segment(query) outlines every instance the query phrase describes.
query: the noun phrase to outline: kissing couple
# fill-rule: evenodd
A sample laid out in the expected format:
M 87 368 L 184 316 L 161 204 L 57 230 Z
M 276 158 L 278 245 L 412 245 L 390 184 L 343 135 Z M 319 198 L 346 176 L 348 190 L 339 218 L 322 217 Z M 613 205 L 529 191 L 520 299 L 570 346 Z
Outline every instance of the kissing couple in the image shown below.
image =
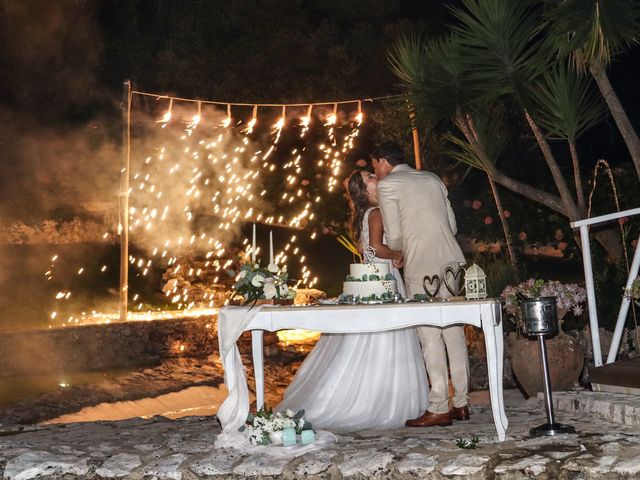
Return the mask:
M 336 431 L 353 431 L 373 428 L 385 429 L 452 425 L 452 420 L 469 420 L 468 398 L 469 368 L 467 348 L 463 326 L 456 325 L 444 328 L 426 326 L 373 333 L 323 334 L 300 367 L 276 410 L 305 410 L 305 416 L 315 426 Z M 376 148 L 371 155 L 373 173 L 363 170 L 355 170 L 345 182 L 351 209 L 350 230 L 361 251 L 375 251 L 374 263 L 388 263 L 397 281 L 399 291 L 406 299 L 424 293 L 423 278 L 427 275 L 439 274 L 446 264 L 465 261 L 463 253 L 455 237 L 457 230 L 454 213 L 449 202 L 447 189 L 439 177 L 431 172 L 416 170 L 408 165 L 403 151 L 397 144 L 387 143 Z M 449 370 L 454 394 L 449 394 Z M 449 295 L 442 287 L 440 297 Z

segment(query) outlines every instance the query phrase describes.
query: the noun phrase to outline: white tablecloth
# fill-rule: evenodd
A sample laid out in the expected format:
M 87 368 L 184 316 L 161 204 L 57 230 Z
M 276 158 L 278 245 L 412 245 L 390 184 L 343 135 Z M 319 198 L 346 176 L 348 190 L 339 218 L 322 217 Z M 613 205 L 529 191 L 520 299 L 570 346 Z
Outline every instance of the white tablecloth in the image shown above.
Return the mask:
M 420 325 L 446 326 L 464 323 L 481 327 L 485 335 L 493 416 L 499 440 L 504 440 L 508 423 L 504 410 L 502 382 L 503 345 L 500 303 L 494 299 L 471 301 L 447 301 L 424 303 L 344 306 L 288 306 L 224 307 L 219 311 L 218 332 L 221 358 L 223 363 L 225 380 L 229 393 L 217 414 L 223 428 L 223 434 L 235 434 L 244 423 L 249 412 L 249 395 L 244 368 L 236 343 L 243 331 L 252 330 L 253 340 L 253 356 L 256 380 L 257 407 L 263 405 L 263 373 L 262 330 L 272 331 L 297 328 L 330 333 L 349 333 L 383 331 Z

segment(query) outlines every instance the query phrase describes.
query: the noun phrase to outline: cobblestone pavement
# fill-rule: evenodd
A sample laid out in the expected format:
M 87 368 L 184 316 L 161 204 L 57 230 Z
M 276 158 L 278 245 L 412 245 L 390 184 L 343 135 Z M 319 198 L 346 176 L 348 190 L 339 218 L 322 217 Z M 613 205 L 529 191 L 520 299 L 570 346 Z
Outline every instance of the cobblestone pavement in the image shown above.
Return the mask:
M 160 418 L 36 427 L 0 432 L 0 474 L 4 479 L 23 480 L 44 476 L 51 478 L 152 478 L 176 480 L 211 477 L 238 478 L 253 476 L 291 478 L 473 478 L 521 478 L 556 479 L 634 478 L 640 475 L 640 434 L 633 422 L 615 423 L 574 409 L 571 413 L 557 412 L 558 420 L 575 426 L 579 433 L 551 438 L 529 438 L 529 428 L 545 422 L 541 401 L 531 400 L 527 402 L 512 402 L 506 413 L 510 422 L 507 442 L 496 442 L 490 407 L 484 406 L 472 407 L 472 420 L 446 427 L 369 431 L 340 435 L 336 444 L 297 458 L 283 459 L 262 454 L 242 455 L 233 450 L 215 449 L 212 444 L 220 430 L 214 417 L 192 417 L 176 420 Z M 480 441 L 475 449 L 461 449 L 456 444 L 457 438 L 469 439 L 476 435 Z M 589 399 L 590 392 L 570 396 Z

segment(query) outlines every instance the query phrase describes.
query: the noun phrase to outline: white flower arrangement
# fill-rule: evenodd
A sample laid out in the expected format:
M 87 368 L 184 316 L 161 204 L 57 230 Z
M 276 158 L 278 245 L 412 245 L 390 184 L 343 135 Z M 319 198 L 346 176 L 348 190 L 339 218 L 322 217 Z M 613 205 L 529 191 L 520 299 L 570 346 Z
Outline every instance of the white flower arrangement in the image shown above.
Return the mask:
M 305 420 L 304 415 L 304 410 L 295 413 L 291 410 L 273 413 L 271 409 L 267 410 L 262 407 L 255 415 L 249 414 L 245 425 L 238 430 L 244 434 L 253 445 L 268 445 L 271 443 L 270 434 L 290 428 L 295 430 L 299 434 L 304 430 L 313 430 L 311 423 Z
M 285 266 L 281 269 L 275 264 L 271 263 L 265 268 L 256 263 L 245 263 L 241 268 L 236 277 L 236 282 L 232 296 L 239 295 L 243 296 L 246 304 L 252 303 L 259 299 L 291 299 L 295 298 L 295 292 L 287 287 L 288 275 Z

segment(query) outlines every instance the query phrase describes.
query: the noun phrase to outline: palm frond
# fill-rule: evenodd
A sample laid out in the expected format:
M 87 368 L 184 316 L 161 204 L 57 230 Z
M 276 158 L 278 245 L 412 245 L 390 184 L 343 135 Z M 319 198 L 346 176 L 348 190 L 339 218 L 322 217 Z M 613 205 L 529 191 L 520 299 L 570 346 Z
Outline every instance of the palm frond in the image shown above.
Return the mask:
M 478 142 L 482 147 L 489 161 L 493 164 L 495 164 L 506 148 L 510 140 L 507 129 L 504 123 L 502 112 L 497 108 L 492 108 L 484 112 L 477 112 L 473 114 L 474 127 Z M 486 171 L 486 167 L 474 147 L 468 142 L 466 138 L 450 133 L 446 137 L 456 148 L 450 149 L 446 152 L 450 157 L 471 167 L 484 171 Z
M 529 0 L 462 0 L 463 7 L 451 8 L 458 22 L 452 28 L 461 45 L 462 60 L 466 64 L 470 82 L 484 86 L 486 98 L 494 99 L 508 93 L 515 94 L 521 101 L 525 99 L 526 92 L 524 85 L 541 74 L 550 63 L 552 56 L 542 34 L 544 24 L 541 10 L 536 3 Z
M 560 56 L 571 56 L 573 62 L 580 73 L 591 65 L 607 67 L 613 57 L 640 42 L 640 3 L 635 0 L 547 0 L 549 7 L 545 15 L 549 24 L 550 37 Z
M 428 41 L 416 36 L 403 36 L 398 39 L 389 52 L 389 60 L 392 69 L 400 81 L 403 88 L 408 92 L 411 102 L 422 119 L 431 123 L 435 123 L 452 118 L 457 108 L 474 101 L 477 96 L 478 89 L 465 81 L 467 74 L 460 59 L 460 46 L 455 37 L 450 36 Z
M 588 77 L 579 77 L 565 65 L 560 64 L 545 74 L 543 79 L 531 88 L 532 97 L 535 101 L 532 111 L 537 120 L 553 137 L 565 139 L 573 143 L 585 132 L 603 120 L 607 110 L 600 96 L 593 87 L 592 79 Z

